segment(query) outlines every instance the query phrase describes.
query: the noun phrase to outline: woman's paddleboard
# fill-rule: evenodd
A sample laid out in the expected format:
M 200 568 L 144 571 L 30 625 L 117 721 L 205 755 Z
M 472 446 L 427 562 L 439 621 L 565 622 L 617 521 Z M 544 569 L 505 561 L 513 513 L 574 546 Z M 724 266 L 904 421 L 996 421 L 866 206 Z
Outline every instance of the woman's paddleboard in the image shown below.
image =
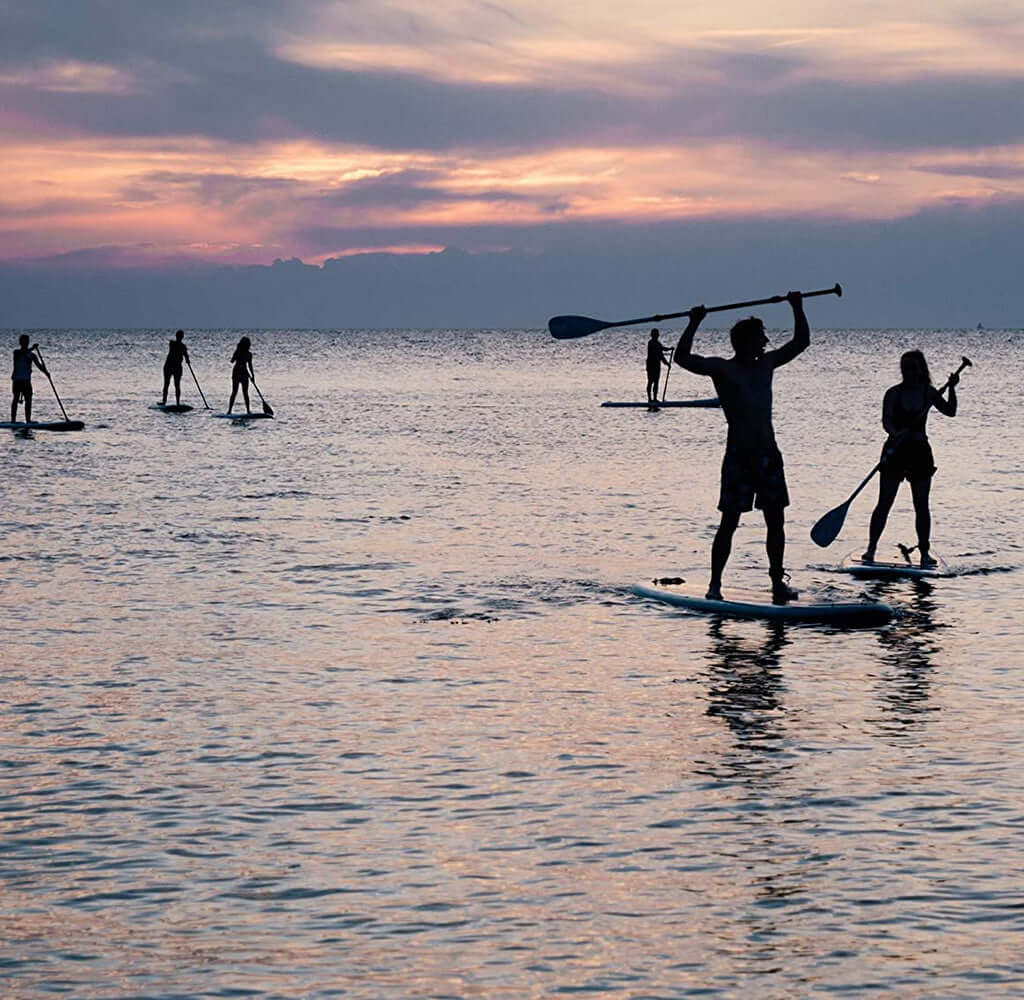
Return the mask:
M 906 560 L 898 561 L 888 561 L 878 560 L 866 562 L 861 559 L 859 553 L 854 552 L 845 557 L 840 564 L 839 570 L 860 578 L 883 578 L 887 577 L 906 578 L 938 578 L 952 575 L 946 563 L 940 557 L 935 567 L 922 567 Z
M 34 431 L 41 430 L 59 432 L 80 431 L 84 429 L 84 422 L 69 420 L 65 421 L 43 422 L 0 422 L 0 428 Z
M 191 405 L 183 404 L 154 404 L 149 408 L 166 413 L 185 413 L 194 409 Z
M 817 601 L 810 599 L 797 599 L 784 604 L 775 604 L 765 600 L 766 593 L 726 588 L 723 600 L 708 599 L 704 596 L 706 585 L 656 580 L 634 584 L 632 591 L 635 595 L 696 612 L 724 617 L 822 623 L 857 627 L 883 625 L 893 617 L 894 611 L 890 606 L 880 602 L 864 600 L 847 602 Z
M 716 397 L 706 398 L 688 399 L 665 401 L 659 401 L 655 403 L 627 401 L 604 401 L 601 406 L 607 408 L 647 408 L 652 409 L 690 407 L 720 407 L 720 400 Z

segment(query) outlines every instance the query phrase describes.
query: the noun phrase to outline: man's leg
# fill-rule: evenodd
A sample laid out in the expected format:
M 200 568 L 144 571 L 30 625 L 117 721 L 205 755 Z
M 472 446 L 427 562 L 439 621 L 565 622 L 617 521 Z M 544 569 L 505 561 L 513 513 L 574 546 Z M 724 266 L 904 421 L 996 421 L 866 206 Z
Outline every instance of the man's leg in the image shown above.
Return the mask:
M 176 404 L 180 405 L 180 386 L 182 374 L 179 371 L 174 374 L 174 383 Z
M 16 419 L 17 408 L 21 391 L 17 388 L 13 388 L 12 391 L 11 416 L 11 422 L 14 423 Z
M 766 526 L 766 548 L 769 564 L 769 572 L 772 580 L 781 579 L 784 572 L 785 531 L 784 524 L 784 507 L 772 507 L 763 509 L 763 514 Z
M 713 542 L 711 554 L 711 575 L 706 596 L 710 599 L 721 599 L 721 581 L 723 572 L 731 551 L 732 539 L 740 520 L 740 511 L 722 511 L 720 523 Z
M 31 422 L 32 406 L 32 390 L 30 385 L 26 385 L 22 390 L 22 394 L 25 417 L 25 422 L 27 423 Z

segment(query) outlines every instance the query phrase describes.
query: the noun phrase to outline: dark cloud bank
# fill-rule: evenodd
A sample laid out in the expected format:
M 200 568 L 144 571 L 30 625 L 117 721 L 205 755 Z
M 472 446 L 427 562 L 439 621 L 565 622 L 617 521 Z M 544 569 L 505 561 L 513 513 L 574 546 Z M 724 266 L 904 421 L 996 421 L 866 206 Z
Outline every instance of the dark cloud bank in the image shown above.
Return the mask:
M 839 327 L 1024 327 L 1024 284 L 1019 277 L 1024 248 L 1024 201 L 1005 201 L 982 208 L 955 204 L 891 222 L 776 220 L 671 223 L 655 226 L 563 223 L 501 231 L 510 250 L 498 253 L 372 254 L 330 260 L 321 268 L 291 260 L 266 266 L 231 268 L 171 264 L 154 271 L 110 265 L 100 253 L 0 265 L 0 325 L 10 327 L 87 327 L 540 328 L 555 313 L 578 313 L 616 319 L 786 291 L 844 284 L 845 297 L 814 308 L 816 325 Z M 493 229 L 404 233 L 405 238 L 479 247 L 499 237 Z M 319 233 L 326 242 L 340 235 L 329 230 Z M 383 235 L 348 232 L 347 238 Z

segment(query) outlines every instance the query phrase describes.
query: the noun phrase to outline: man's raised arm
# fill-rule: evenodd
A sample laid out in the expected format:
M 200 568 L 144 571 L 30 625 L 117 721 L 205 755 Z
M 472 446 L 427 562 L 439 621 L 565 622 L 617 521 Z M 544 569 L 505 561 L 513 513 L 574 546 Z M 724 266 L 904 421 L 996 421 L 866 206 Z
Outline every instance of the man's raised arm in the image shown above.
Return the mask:
M 786 297 L 792 307 L 794 319 L 794 334 L 791 340 L 769 354 L 776 367 L 785 364 L 792 360 L 805 350 L 810 345 L 810 336 L 809 325 L 805 315 L 802 301 L 803 297 L 800 292 L 789 292 Z
M 711 375 L 714 367 L 707 358 L 694 354 L 692 348 L 695 333 L 706 314 L 704 306 L 695 306 L 689 312 L 689 321 L 675 349 L 674 356 L 675 362 L 685 369 L 698 374 Z

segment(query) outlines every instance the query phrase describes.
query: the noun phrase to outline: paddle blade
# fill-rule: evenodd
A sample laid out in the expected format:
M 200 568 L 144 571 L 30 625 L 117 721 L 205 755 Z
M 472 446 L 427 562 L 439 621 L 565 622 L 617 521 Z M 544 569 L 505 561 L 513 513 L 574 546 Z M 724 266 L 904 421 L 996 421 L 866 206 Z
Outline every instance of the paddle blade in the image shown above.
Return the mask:
M 574 339 L 586 336 L 614 325 L 584 316 L 568 315 L 552 317 L 547 324 L 552 336 L 557 339 Z
M 830 511 L 817 521 L 810 531 L 810 538 L 820 547 L 828 547 L 836 538 L 841 530 L 845 520 L 849 505 L 849 500 Z
M 274 411 L 270 404 L 263 400 L 262 405 L 263 411 L 267 416 L 274 417 Z

